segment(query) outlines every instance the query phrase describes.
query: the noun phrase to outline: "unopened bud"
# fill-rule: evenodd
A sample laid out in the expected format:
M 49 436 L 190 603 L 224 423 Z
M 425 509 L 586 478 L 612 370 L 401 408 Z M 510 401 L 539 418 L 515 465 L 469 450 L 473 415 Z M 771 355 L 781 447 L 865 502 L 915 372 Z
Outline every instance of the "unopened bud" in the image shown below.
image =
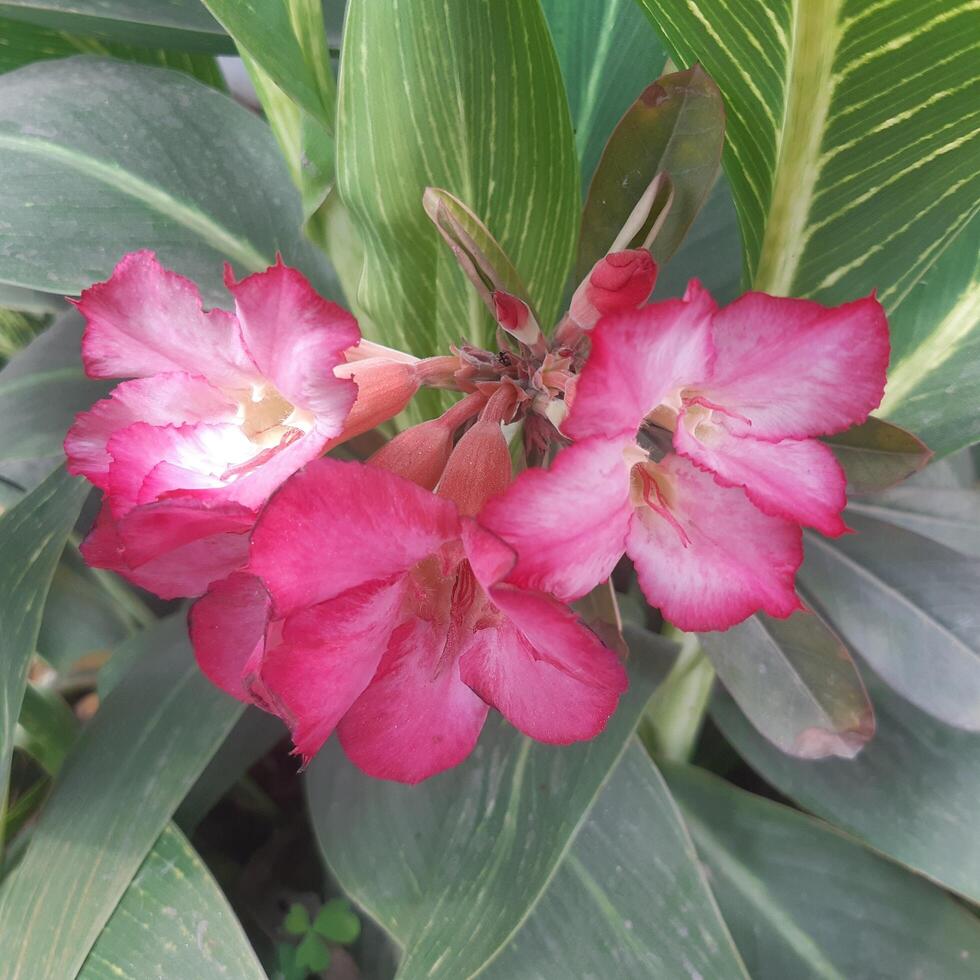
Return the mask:
M 442 475 L 453 448 L 453 434 L 451 428 L 438 419 L 415 425 L 399 434 L 381 448 L 368 460 L 368 464 L 386 469 L 429 490 L 434 490 Z
M 610 253 L 598 261 L 573 296 L 569 310 L 569 316 L 580 328 L 588 330 L 604 315 L 622 310 L 636 309 L 648 299 L 653 289 L 657 275 L 656 263 L 645 249 L 633 249 Z
M 437 490 L 438 494 L 453 501 L 463 516 L 476 516 L 489 498 L 505 491 L 511 482 L 512 470 L 509 449 L 499 421 L 480 420 L 473 425 L 458 442 L 450 457 Z
M 395 361 L 385 357 L 377 357 L 356 361 L 339 366 L 333 371 L 337 377 L 353 378 L 358 388 L 356 400 L 348 415 L 341 435 L 330 443 L 331 447 L 374 428 L 401 412 L 408 404 L 418 389 L 419 385 L 416 366 L 411 363 Z

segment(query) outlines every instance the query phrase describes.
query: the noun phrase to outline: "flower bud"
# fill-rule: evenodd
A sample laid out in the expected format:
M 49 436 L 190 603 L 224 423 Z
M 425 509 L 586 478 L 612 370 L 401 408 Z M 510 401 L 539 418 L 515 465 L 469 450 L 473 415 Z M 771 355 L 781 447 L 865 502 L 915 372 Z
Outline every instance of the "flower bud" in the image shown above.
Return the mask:
M 636 309 L 648 299 L 656 282 L 657 266 L 646 249 L 632 249 L 608 254 L 596 263 L 589 274 L 573 295 L 569 311 L 570 316 L 581 329 L 591 329 L 601 316 L 621 310 Z
M 399 434 L 370 457 L 368 464 L 386 469 L 429 490 L 434 490 L 445 468 L 453 448 L 453 434 L 451 428 L 438 419 L 414 426 Z
M 329 448 L 370 430 L 401 412 L 407 405 L 418 389 L 419 385 L 416 368 L 413 363 L 392 360 L 386 357 L 372 357 L 337 366 L 334 370 L 335 376 L 353 379 L 358 388 L 356 400 L 348 415 L 341 435 L 331 442 Z
M 504 491 L 511 482 L 512 468 L 509 449 L 499 421 L 480 420 L 473 425 L 458 442 L 450 457 L 437 490 L 438 494 L 453 501 L 463 516 L 476 516 L 488 499 Z

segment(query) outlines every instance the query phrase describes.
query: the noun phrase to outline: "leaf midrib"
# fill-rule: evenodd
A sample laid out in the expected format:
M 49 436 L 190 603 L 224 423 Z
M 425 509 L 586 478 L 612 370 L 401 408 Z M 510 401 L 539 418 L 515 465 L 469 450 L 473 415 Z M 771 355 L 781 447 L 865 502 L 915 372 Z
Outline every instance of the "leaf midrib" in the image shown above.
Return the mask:
M 18 151 L 53 160 L 111 187 L 115 190 L 137 200 L 156 212 L 193 232 L 220 254 L 234 259 L 251 271 L 261 271 L 270 264 L 268 257 L 264 256 L 249 242 L 241 238 L 195 207 L 173 196 L 169 192 L 118 166 L 111 165 L 79 151 L 41 138 L 0 132 L 0 149 Z

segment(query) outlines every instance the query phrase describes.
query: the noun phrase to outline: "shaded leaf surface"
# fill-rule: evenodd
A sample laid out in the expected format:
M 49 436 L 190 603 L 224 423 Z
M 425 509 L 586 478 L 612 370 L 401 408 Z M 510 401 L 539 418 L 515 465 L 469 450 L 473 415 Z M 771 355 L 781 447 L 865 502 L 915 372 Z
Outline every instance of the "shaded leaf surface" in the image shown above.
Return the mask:
M 874 417 L 869 417 L 865 422 L 827 440 L 847 476 L 847 489 L 850 494 L 866 494 L 884 490 L 909 477 L 926 465 L 931 455 L 927 446 L 909 432 Z

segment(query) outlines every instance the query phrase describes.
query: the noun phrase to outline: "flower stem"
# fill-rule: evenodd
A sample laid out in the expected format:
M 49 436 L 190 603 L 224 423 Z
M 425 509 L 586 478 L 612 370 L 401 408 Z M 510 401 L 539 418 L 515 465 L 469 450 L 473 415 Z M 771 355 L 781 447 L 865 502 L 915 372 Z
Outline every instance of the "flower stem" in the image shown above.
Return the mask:
M 680 642 L 680 652 L 668 675 L 651 698 L 640 724 L 639 734 L 647 749 L 654 757 L 674 762 L 688 762 L 693 754 L 704 720 L 715 676 L 712 666 L 700 647 L 697 636 L 667 625 L 663 635 Z

